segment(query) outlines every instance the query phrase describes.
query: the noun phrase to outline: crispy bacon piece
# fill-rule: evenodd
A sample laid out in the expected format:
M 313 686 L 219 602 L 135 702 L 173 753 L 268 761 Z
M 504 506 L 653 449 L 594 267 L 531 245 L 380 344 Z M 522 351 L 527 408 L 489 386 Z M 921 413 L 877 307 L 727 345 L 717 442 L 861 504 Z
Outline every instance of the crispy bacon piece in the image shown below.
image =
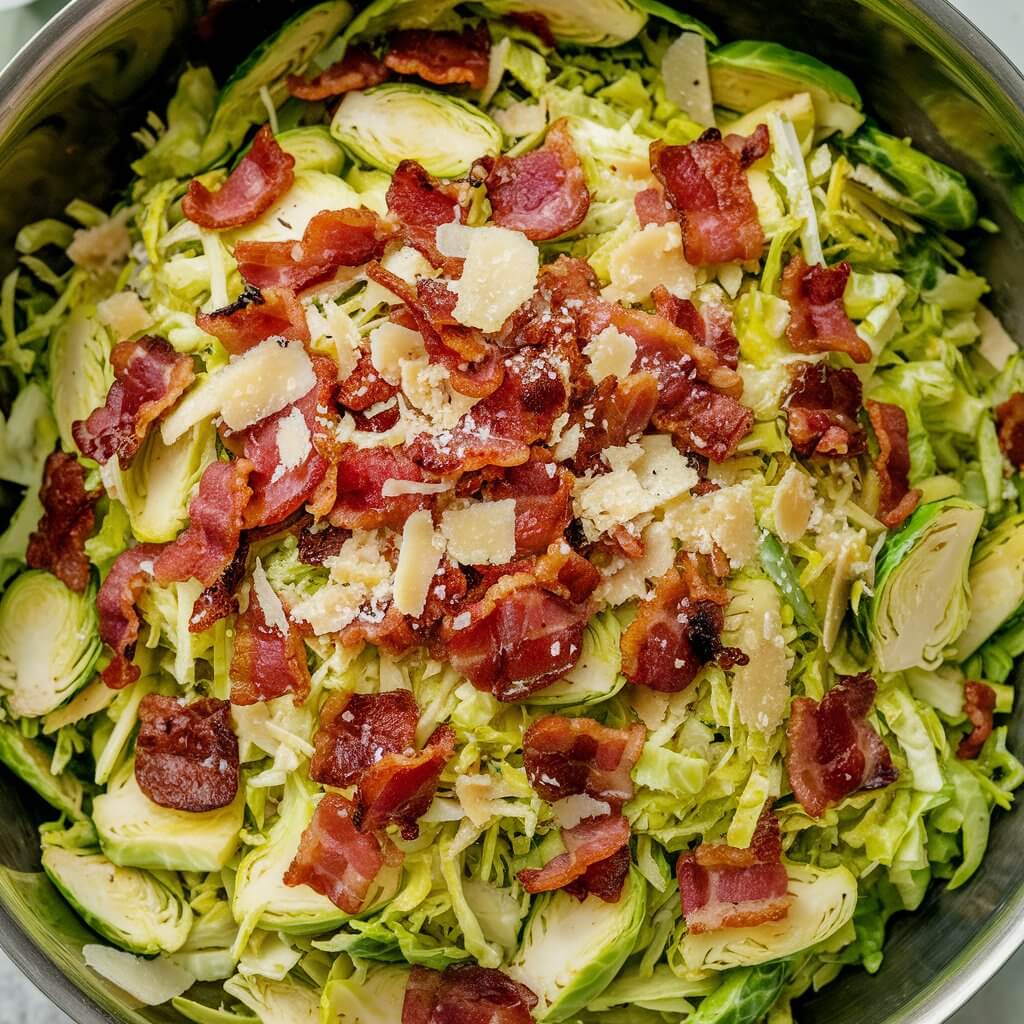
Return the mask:
M 663 692 L 680 692 L 690 685 L 704 665 L 712 661 L 726 668 L 747 663 L 747 656 L 737 649 L 722 646 L 720 638 L 728 596 L 724 588 L 708 576 L 698 556 L 687 555 L 658 582 L 651 600 L 639 604 L 636 616 L 621 638 L 622 670 L 629 682 Z
M 314 737 L 315 753 L 310 764 L 310 777 L 321 784 L 342 788 L 354 784 L 365 771 L 387 754 L 402 754 L 413 749 L 420 709 L 410 691 L 396 690 L 372 694 L 333 693 L 321 708 L 317 732 Z
M 182 201 L 182 211 L 189 220 L 207 229 L 222 230 L 241 226 L 257 219 L 289 191 L 294 181 L 294 157 L 282 149 L 276 141 L 271 126 L 264 124 L 256 135 L 251 148 L 216 192 L 212 192 L 196 178 L 190 182 L 188 192 Z
M 287 632 L 283 632 L 279 625 L 268 622 L 255 588 L 250 586 L 248 604 L 235 621 L 234 643 L 230 668 L 232 705 L 248 706 L 292 693 L 297 704 L 301 703 L 309 693 L 311 682 L 306 659 L 304 641 L 285 611 Z
M 83 594 L 89 582 L 90 566 L 84 546 L 95 524 L 95 505 L 102 491 L 85 491 L 85 471 L 73 456 L 58 450 L 51 453 L 46 460 L 39 496 L 43 512 L 36 529 L 30 536 L 26 553 L 26 564 L 32 568 L 50 571 L 72 590 Z
M 397 167 L 388 190 L 386 199 L 389 213 L 399 224 L 399 231 L 405 242 L 415 248 L 436 268 L 442 269 L 450 277 L 461 276 L 463 260 L 442 256 L 436 245 L 436 228 L 444 224 L 464 220 L 464 212 L 459 199 L 458 187 L 454 185 L 442 185 L 414 160 L 403 160 Z
M 682 147 L 658 142 L 651 143 L 650 160 L 652 171 L 664 187 L 667 200 L 682 220 L 684 248 L 687 261 L 696 266 L 759 259 L 763 253 L 764 235 L 744 171 L 746 167 L 768 152 L 770 142 L 766 126 L 762 125 L 746 140 L 730 135 L 724 142 L 718 129 L 710 128 L 696 141 Z
M 762 813 L 749 847 L 742 850 L 723 844 L 702 843 L 692 852 L 679 857 L 676 868 L 682 907 L 688 932 L 698 934 L 723 928 L 748 927 L 784 919 L 789 912 L 788 876 L 781 862 L 781 833 L 778 819 L 767 807 Z
M 740 443 L 753 427 L 754 416 L 752 411 L 735 399 L 717 392 L 697 382 L 678 403 L 671 408 L 657 411 L 652 418 L 653 424 L 660 430 L 672 434 L 677 444 L 686 451 L 706 457 L 716 462 L 723 462 L 734 455 Z
M 307 565 L 322 566 L 329 559 L 338 555 L 344 542 L 351 536 L 351 532 L 325 523 L 316 527 L 306 526 L 301 529 L 298 538 L 298 558 L 300 562 Z
M 881 522 L 891 529 L 900 525 L 916 508 L 921 498 L 921 490 L 909 488 L 909 475 L 911 466 L 907 417 L 904 411 L 897 405 L 869 400 L 864 404 L 879 446 L 879 453 L 873 461 L 881 486 L 878 515 Z
M 500 701 L 510 702 L 522 700 L 565 675 L 579 660 L 588 611 L 545 589 L 528 573 L 514 573 L 503 577 L 490 587 L 482 600 L 467 606 L 446 627 L 444 638 L 451 664 L 479 689 L 489 691 Z
M 327 475 L 332 461 L 320 451 L 330 452 L 333 436 L 330 424 L 338 419 L 333 400 L 337 384 L 337 368 L 332 359 L 314 354 L 312 361 L 316 382 L 311 390 L 291 405 L 247 428 L 237 436 L 243 455 L 253 466 L 248 482 L 253 495 L 245 508 L 244 525 L 248 529 L 280 523 L 310 500 Z M 281 445 L 281 430 L 290 431 L 297 415 L 301 417 L 309 438 L 309 446 L 304 455 L 291 465 L 293 455 L 288 445 L 283 455 Z
M 998 440 L 1003 453 L 1013 466 L 1019 469 L 1024 468 L 1024 393 L 1014 391 L 1006 401 L 997 406 L 995 410 L 998 426 Z
M 348 410 L 358 413 L 362 413 L 376 405 L 386 402 L 397 394 L 400 389 L 396 386 L 388 383 L 375 368 L 369 353 L 364 352 L 360 356 L 353 370 L 340 385 L 338 391 L 338 402 Z
M 508 468 L 501 477 L 486 485 L 484 491 L 488 500 L 515 499 L 515 512 L 516 557 L 543 553 L 556 540 L 561 538 L 572 517 L 572 499 L 573 477 L 571 473 L 535 453 L 535 457 L 521 466 Z
M 288 75 L 287 87 L 290 94 L 299 99 L 314 102 L 329 99 L 353 91 L 366 89 L 382 83 L 390 77 L 391 71 L 367 50 L 361 47 L 349 47 L 343 58 L 312 78 L 307 78 L 297 75 Z
M 426 478 L 421 469 L 402 448 L 358 448 L 351 446 L 344 450 L 337 464 L 337 500 L 329 517 L 332 525 L 349 529 L 374 529 L 385 525 L 400 530 L 411 514 L 417 510 L 430 507 L 435 499 L 433 495 L 415 493 L 386 497 L 381 492 L 387 480 L 423 482 Z
M 784 405 L 787 411 L 787 434 L 797 454 L 804 457 L 816 455 L 831 457 L 852 458 L 866 451 L 866 435 L 858 420 L 861 404 L 862 389 L 859 377 L 850 369 L 833 369 L 822 363 L 804 363 L 795 372 Z
M 634 208 L 641 227 L 645 227 L 650 224 L 661 225 L 668 223 L 674 219 L 673 211 L 668 207 L 663 190 L 659 188 L 651 187 L 638 192 L 634 198 Z
M 533 1024 L 532 1010 L 538 1001 L 534 993 L 524 985 L 513 980 L 497 969 L 480 967 L 474 964 L 456 964 L 448 967 L 442 972 L 417 965 L 412 967 L 407 984 L 400 1024 Z
M 414 75 L 434 84 L 465 84 L 474 89 L 483 89 L 488 79 L 490 49 L 490 35 L 485 23 L 459 33 L 424 29 L 407 29 L 393 33 L 389 40 L 389 48 L 384 58 L 385 66 L 399 74 Z
M 160 586 L 195 578 L 206 587 L 211 587 L 231 564 L 238 548 L 243 522 L 243 514 L 252 493 L 247 481 L 254 466 L 247 459 L 238 459 L 230 462 L 213 462 L 204 471 L 196 494 L 189 503 L 189 526 L 170 544 L 164 547 L 154 563 L 153 573 Z
M 340 210 L 324 210 L 316 214 L 306 226 L 301 241 L 264 242 L 258 241 L 239 241 L 233 250 L 240 272 L 248 284 L 260 289 L 288 289 L 299 291 L 332 275 L 341 267 L 356 267 L 381 257 L 392 234 L 391 228 L 372 211 L 364 208 L 349 208 Z
M 210 628 L 217 622 L 238 612 L 237 591 L 246 574 L 249 550 L 249 540 L 243 535 L 240 539 L 232 560 L 215 582 L 204 589 L 194 603 L 189 622 L 189 632 L 198 633 Z
M 292 887 L 306 885 L 327 898 L 347 914 L 357 914 L 366 908 L 371 891 L 382 870 L 399 866 L 403 857 L 386 836 L 358 831 L 354 824 L 354 806 L 349 800 L 336 793 L 327 793 L 321 798 L 310 823 L 304 831 L 295 857 L 284 874 L 284 883 Z
M 523 869 L 516 874 L 524 889 L 533 894 L 564 888 L 584 877 L 589 869 L 619 854 L 629 841 L 630 829 L 627 819 L 620 814 L 584 819 L 570 829 L 562 829 L 561 835 L 566 851 L 556 856 L 540 869 Z M 614 896 L 613 903 L 621 894 L 621 884 Z M 605 898 L 599 891 L 594 894 Z
M 140 790 L 157 805 L 183 811 L 201 813 L 227 806 L 236 798 L 239 782 L 239 744 L 230 722 L 230 703 L 209 697 L 185 704 L 172 697 L 151 693 L 142 698 L 138 712 L 140 726 L 136 743 L 135 776 Z
M 876 683 L 868 673 L 842 678 L 819 702 L 807 697 L 797 697 L 792 700 L 790 717 L 787 727 L 789 745 L 788 774 L 794 796 L 811 817 L 820 817 L 828 807 L 857 791 L 881 788 L 896 781 L 898 774 L 885 743 L 867 721 L 876 690 Z
M 591 894 L 606 902 L 615 904 L 620 898 L 628 875 L 631 862 L 630 850 L 627 844 L 605 859 L 589 865 L 582 876 L 564 885 L 564 890 L 582 902 Z
M 965 682 L 964 711 L 972 727 L 971 731 L 961 739 L 957 749 L 957 757 L 963 760 L 977 758 L 993 729 L 996 703 L 996 693 L 992 687 L 984 683 L 976 681 Z
M 86 420 L 75 421 L 71 426 L 75 442 L 83 454 L 103 465 L 116 455 L 122 469 L 128 468 L 146 436 L 151 424 L 173 405 L 194 379 L 192 357 L 178 353 L 163 339 L 146 336 L 136 341 L 124 341 L 115 346 L 110 357 L 115 379 L 102 406 L 94 410 Z
M 570 426 L 580 430 L 579 445 L 570 464 L 578 476 L 590 471 L 603 471 L 602 452 L 609 447 L 620 447 L 645 431 L 658 404 L 658 385 L 654 376 L 647 372 L 628 375 L 623 381 L 610 376 L 601 382 L 574 407 L 570 417 Z
M 100 638 L 113 652 L 113 659 L 101 673 L 105 684 L 112 689 L 120 689 L 136 681 L 141 674 L 140 670 L 131 660 L 138 637 L 140 621 L 134 604 L 152 577 L 153 562 L 163 548 L 160 544 L 143 544 L 121 553 L 114 562 L 97 595 L 98 630 Z
M 480 164 L 487 170 L 486 185 L 494 222 L 500 226 L 522 232 L 533 241 L 551 240 L 579 226 L 586 216 L 591 200 L 582 165 L 574 148 L 567 119 L 562 118 L 551 124 L 542 147 L 514 157 L 485 158 Z
M 419 832 L 418 819 L 426 812 L 434 798 L 439 778 L 455 750 L 456 734 L 450 725 L 441 725 L 433 733 L 423 750 L 413 754 L 386 753 L 365 770 L 361 776 L 358 787 L 356 820 L 360 831 L 374 831 L 395 823 L 405 840 L 417 839 Z
M 642 724 L 635 724 L 623 729 L 608 728 L 588 717 L 570 718 L 559 715 L 546 715 L 528 727 L 523 740 L 523 760 L 528 779 L 536 792 L 545 800 L 554 801 L 582 793 L 606 803 L 617 812 L 634 794 L 633 782 L 630 774 L 642 751 L 647 732 Z
M 269 288 L 264 292 L 250 285 L 234 303 L 208 314 L 199 311 L 196 316 L 197 326 L 206 333 L 217 337 L 228 352 L 234 355 L 242 354 L 266 339 L 275 337 L 309 343 L 310 335 L 304 309 L 293 292 L 285 288 Z
M 658 285 L 651 293 L 657 314 L 685 331 L 699 343 L 711 349 L 723 364 L 735 370 L 738 364 L 739 344 L 733 329 L 731 313 L 723 307 L 708 307 L 703 317 L 690 300 L 681 299 L 673 295 L 662 285 Z
M 781 296 L 789 302 L 791 315 L 786 334 L 792 348 L 801 353 L 843 352 L 856 363 L 868 363 L 872 357 L 871 348 L 858 334 L 844 307 L 843 297 L 851 269 L 849 263 L 843 262 L 831 268 L 820 266 L 808 266 L 800 253 L 795 253 L 782 273 Z

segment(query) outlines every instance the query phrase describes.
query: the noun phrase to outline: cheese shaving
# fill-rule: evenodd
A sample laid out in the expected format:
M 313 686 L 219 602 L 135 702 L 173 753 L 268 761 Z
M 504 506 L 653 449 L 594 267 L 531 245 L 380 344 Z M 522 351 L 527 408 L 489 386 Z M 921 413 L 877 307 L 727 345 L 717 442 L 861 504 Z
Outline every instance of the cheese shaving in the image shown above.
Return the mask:
M 609 376 L 621 379 L 629 375 L 636 358 L 636 341 L 610 324 L 587 344 L 583 351 L 590 363 L 590 374 L 594 381 L 598 383 Z
M 438 543 L 435 535 L 431 514 L 428 510 L 422 509 L 413 513 L 406 522 L 403 530 L 400 551 L 394 581 L 394 606 L 405 615 L 418 616 L 423 612 L 430 585 L 437 570 L 443 554 L 443 543 Z
M 492 564 L 503 564 L 511 561 L 515 554 L 515 499 L 505 499 L 499 501 L 467 503 L 463 508 L 451 508 L 445 511 L 441 519 L 440 528 L 446 542 L 449 555 L 461 563 L 467 565 Z
M 637 303 L 646 301 L 656 286 L 661 285 L 678 298 L 689 298 L 697 285 L 697 270 L 686 262 L 683 252 L 680 224 L 674 221 L 663 225 L 649 224 L 618 246 L 610 256 L 608 265 L 610 282 L 601 293 L 606 300 Z
M 373 366 L 386 382 L 392 385 L 398 385 L 401 381 L 403 362 L 425 357 L 424 341 L 420 332 L 389 322 L 376 327 L 370 334 L 370 353 Z
M 281 601 L 271 585 L 265 573 L 261 560 L 257 558 L 256 563 L 252 576 L 252 585 L 265 621 L 269 627 L 277 630 L 287 637 L 289 633 L 289 623 Z

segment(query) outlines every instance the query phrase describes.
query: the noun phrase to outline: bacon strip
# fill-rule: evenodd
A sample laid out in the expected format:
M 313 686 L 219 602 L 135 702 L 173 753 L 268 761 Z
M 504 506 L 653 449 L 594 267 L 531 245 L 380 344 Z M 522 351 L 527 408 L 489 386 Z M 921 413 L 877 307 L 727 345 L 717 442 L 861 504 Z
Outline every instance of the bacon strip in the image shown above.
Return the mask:
M 738 364 L 739 342 L 734 333 L 731 313 L 724 307 L 707 306 L 703 316 L 690 300 L 681 299 L 671 294 L 663 285 L 658 285 L 651 293 L 657 314 L 688 333 L 698 342 L 711 350 L 725 366 L 735 370 Z
M 383 869 L 399 865 L 403 857 L 386 836 L 359 832 L 354 825 L 354 807 L 350 801 L 337 793 L 327 793 L 321 799 L 308 826 L 303 832 L 297 853 L 283 877 L 286 886 L 306 885 L 327 898 L 346 914 L 358 914 L 367 907 L 372 887 Z
M 528 779 L 536 792 L 545 800 L 556 801 L 573 795 L 584 794 L 608 804 L 611 809 L 618 811 L 635 793 L 630 773 L 640 757 L 646 737 L 644 725 L 635 724 L 623 729 L 607 728 L 589 717 L 569 718 L 559 715 L 546 715 L 535 722 L 527 729 L 523 739 L 523 760 Z
M 525 889 L 532 894 L 563 888 L 583 877 L 592 866 L 598 865 L 616 855 L 628 844 L 630 833 L 629 823 L 625 817 L 617 814 L 584 819 L 572 828 L 561 830 L 561 838 L 567 850 L 552 859 L 540 869 L 522 869 L 516 875 Z M 621 894 L 621 886 L 615 900 Z
M 390 69 L 363 47 L 349 47 L 341 61 L 335 63 L 312 78 L 307 78 L 297 75 L 289 75 L 287 79 L 288 92 L 296 98 L 313 102 L 329 99 L 352 91 L 363 90 L 382 83 L 391 77 Z
M 153 573 L 160 586 L 195 578 L 206 587 L 211 587 L 231 564 L 238 548 L 243 521 L 243 514 L 252 492 L 247 482 L 253 467 L 249 460 L 240 459 L 229 462 L 213 462 L 204 471 L 196 494 L 189 503 L 190 525 L 170 544 L 165 546 L 155 561 Z
M 84 470 L 73 456 L 58 450 L 50 454 L 46 461 L 39 496 L 43 512 L 36 529 L 30 536 L 26 553 L 28 567 L 50 571 L 68 587 L 78 593 L 83 593 L 88 585 L 90 576 L 90 564 L 84 546 L 95 525 L 95 506 L 102 492 L 98 490 L 86 491 Z
M 787 728 L 789 745 L 788 774 L 794 795 L 811 817 L 820 817 L 829 806 L 839 802 L 853 792 L 881 788 L 896 781 L 898 774 L 886 745 L 866 720 L 876 693 L 876 683 L 868 673 L 842 678 L 819 702 L 805 696 L 792 699 L 791 715 Z
M 638 606 L 637 614 L 621 638 L 622 670 L 629 682 L 663 692 L 681 692 L 691 684 L 703 666 L 713 661 L 725 668 L 748 663 L 747 656 L 737 649 L 722 646 L 720 638 L 728 596 L 724 588 L 708 578 L 697 555 L 684 555 L 677 566 L 669 571 L 658 583 L 652 597 Z
M 381 257 L 392 234 L 391 228 L 372 211 L 364 208 L 348 208 L 340 210 L 324 210 L 316 214 L 306 226 L 301 241 L 262 242 L 258 241 L 240 241 L 235 245 L 234 254 L 240 273 L 248 284 L 260 289 L 290 289 L 297 292 L 329 277 L 342 267 L 356 267 Z
M 333 693 L 321 708 L 318 728 L 314 738 L 315 751 L 310 768 L 310 777 L 321 784 L 342 788 L 354 784 L 365 771 L 388 754 L 401 754 L 412 750 L 419 717 L 419 709 L 411 692 L 404 689 L 374 694 Z
M 222 230 L 241 226 L 255 220 L 290 190 L 294 180 L 294 157 L 283 150 L 275 140 L 271 127 L 265 124 L 258 131 L 251 148 L 216 192 L 212 192 L 196 178 L 190 182 L 188 192 L 182 201 L 182 213 L 190 220 L 202 227 L 214 230 Z
M 787 434 L 797 454 L 804 457 L 817 456 L 852 458 L 866 451 L 866 435 L 857 418 L 860 411 L 862 390 L 859 378 L 849 369 L 833 369 L 822 363 L 804 363 L 796 370 L 784 403 L 787 413 Z
M 718 129 L 710 128 L 696 141 L 684 146 L 672 146 L 659 141 L 651 144 L 650 160 L 652 171 L 664 187 L 667 200 L 681 218 L 686 260 L 696 266 L 759 259 L 763 253 L 764 236 L 744 169 L 769 151 L 770 141 L 766 126 L 760 125 L 747 140 L 731 135 L 724 142 Z
M 433 495 L 412 493 L 384 498 L 383 487 L 388 480 L 423 482 L 427 477 L 403 448 L 358 448 L 351 446 L 344 450 L 337 464 L 337 500 L 329 516 L 332 525 L 349 529 L 374 529 L 385 525 L 399 530 L 414 511 L 431 507 L 435 499 Z
M 301 703 L 309 693 L 311 682 L 306 660 L 304 641 L 286 614 L 287 634 L 279 626 L 268 623 L 255 588 L 251 586 L 246 609 L 235 620 L 234 643 L 230 668 L 232 705 L 248 706 L 292 693 L 296 703 Z
M 400 232 L 405 242 L 418 250 L 436 268 L 443 269 L 449 277 L 461 276 L 463 260 L 443 256 L 436 246 L 436 228 L 444 224 L 463 221 L 464 215 L 457 186 L 441 184 L 414 160 L 403 160 L 395 170 L 386 198 L 389 214 L 398 222 Z
M 761 815 L 749 848 L 739 849 L 723 844 L 700 844 L 694 853 L 686 853 L 677 860 L 676 870 L 683 912 L 689 933 L 698 934 L 723 928 L 742 928 L 785 919 L 789 912 L 788 877 L 781 860 L 781 832 L 778 818 L 767 807 Z
M 424 29 L 407 29 L 392 33 L 384 60 L 386 67 L 402 75 L 414 75 L 434 84 L 465 84 L 474 89 L 483 89 L 487 82 L 489 69 L 490 35 L 485 23 L 459 33 Z
M 210 628 L 219 621 L 238 612 L 238 602 L 235 595 L 246 574 L 248 561 L 249 545 L 247 538 L 243 535 L 240 540 L 232 560 L 215 582 L 204 589 L 194 603 L 189 622 L 189 633 L 200 633 Z
M 506 228 L 522 232 L 533 241 L 549 240 L 568 233 L 580 225 L 588 212 L 591 200 L 582 165 L 573 145 L 567 119 L 562 118 L 551 124 L 542 147 L 514 157 L 485 158 L 480 164 L 487 170 L 486 185 L 494 223 Z
M 641 229 L 650 224 L 661 225 L 671 222 L 674 218 L 672 210 L 668 207 L 663 190 L 659 188 L 651 187 L 638 192 L 634 198 L 634 207 Z
M 240 355 L 268 338 L 274 337 L 308 343 L 311 339 L 304 309 L 292 291 L 285 288 L 268 288 L 264 293 L 249 284 L 235 303 L 209 313 L 196 313 L 196 324 L 203 331 L 217 338 L 231 355 Z
M 405 840 L 415 840 L 419 834 L 418 820 L 428 809 L 433 800 L 441 773 L 454 753 L 456 736 L 451 726 L 441 725 L 435 730 L 422 751 L 414 754 L 387 753 L 363 772 L 358 786 L 356 821 L 362 832 L 379 830 L 390 824 L 396 824 Z
M 415 965 L 410 972 L 403 1004 L 401 1024 L 533 1024 L 532 1010 L 538 1003 L 537 997 L 530 989 L 496 969 L 480 967 L 474 964 L 456 964 L 448 967 L 442 972 Z
M 657 406 L 659 397 L 657 380 L 650 372 L 632 374 L 621 381 L 610 376 L 577 402 L 570 416 L 570 426 L 580 430 L 580 441 L 570 465 L 578 476 L 591 471 L 603 472 L 604 467 L 602 452 L 609 447 L 621 447 L 644 432 L 651 420 Z
M 878 518 L 890 529 L 897 527 L 912 513 L 919 503 L 922 492 L 909 486 L 909 477 L 911 465 L 907 416 L 900 407 L 892 404 L 868 400 L 865 406 L 879 446 L 879 453 L 873 461 L 880 480 L 881 490 L 879 503 Z
M 507 468 L 501 476 L 485 486 L 484 492 L 488 500 L 515 499 L 515 512 L 516 557 L 543 553 L 555 541 L 561 538 L 572 517 L 572 499 L 573 475 L 535 452 L 535 457 L 521 466 Z
M 163 339 L 146 336 L 136 341 L 124 341 L 115 346 L 110 357 L 115 379 L 102 406 L 94 410 L 86 420 L 75 421 L 71 426 L 74 439 L 82 454 L 104 465 L 116 454 L 122 470 L 128 468 L 146 436 L 151 424 L 173 405 L 194 379 L 192 357 L 178 353 Z
M 113 659 L 101 673 L 105 684 L 112 689 L 120 689 L 134 682 L 140 677 L 141 671 L 131 660 L 139 632 L 140 620 L 135 607 L 136 602 L 152 576 L 153 563 L 162 549 L 162 545 L 144 544 L 121 553 L 114 562 L 97 595 L 98 629 L 100 638 L 113 652 Z
M 964 710 L 972 727 L 971 732 L 962 738 L 957 749 L 957 758 L 964 760 L 977 758 L 993 729 L 996 703 L 996 693 L 992 687 L 984 683 L 976 681 L 969 681 L 965 683 Z
M 230 703 L 207 697 L 185 705 L 173 697 L 150 693 L 140 702 L 138 714 L 140 726 L 136 743 L 135 776 L 140 789 L 151 800 L 161 806 L 194 813 L 211 811 L 231 804 L 237 794 L 239 782 L 239 744 L 230 722 Z
M 831 268 L 820 266 L 808 266 L 800 253 L 795 253 L 784 270 L 780 291 L 789 304 L 791 316 L 786 332 L 791 346 L 797 352 L 805 353 L 842 352 L 859 364 L 871 362 L 872 349 L 858 334 L 844 307 L 843 296 L 851 271 L 849 263 L 843 262 Z
M 306 526 L 300 531 L 298 539 L 298 557 L 300 562 L 307 565 L 323 566 L 328 559 L 338 555 L 345 540 L 352 536 L 350 531 L 323 523 L 316 529 Z
M 1019 469 L 1024 468 L 1024 393 L 1014 391 L 1007 400 L 996 407 L 995 411 L 998 427 L 998 440 L 1003 453 L 1013 466 Z

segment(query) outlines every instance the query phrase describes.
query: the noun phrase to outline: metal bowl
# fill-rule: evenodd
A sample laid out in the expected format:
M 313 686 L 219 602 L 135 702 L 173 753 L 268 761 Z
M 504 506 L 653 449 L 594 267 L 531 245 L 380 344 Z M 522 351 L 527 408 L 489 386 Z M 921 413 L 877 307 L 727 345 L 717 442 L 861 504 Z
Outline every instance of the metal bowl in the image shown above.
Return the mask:
M 943 0 L 742 0 L 696 0 L 679 5 L 710 22 L 724 38 L 770 38 L 817 55 L 852 75 L 878 121 L 965 172 L 982 199 L 985 213 L 1002 231 L 972 240 L 968 259 L 992 281 L 994 307 L 1017 337 L 1024 337 L 1024 78 L 989 40 Z M 75 0 L 25 48 L 0 77 L 0 273 L 14 263 L 13 237 L 20 224 L 55 213 L 73 196 L 108 201 L 124 183 L 134 145 L 128 136 L 152 105 L 161 110 L 176 72 L 187 58 L 209 61 L 221 76 L 299 1 L 291 0 L 215 0 L 205 13 L 203 0 Z M 918 912 L 894 920 L 880 973 L 873 977 L 854 970 L 803 1002 L 799 1015 L 804 1024 L 940 1024 L 977 991 L 1024 941 L 1024 813 L 997 816 L 985 862 L 969 885 L 952 894 L 935 887 Z M 36 825 L 47 817 L 22 787 L 0 772 L 0 944 L 33 981 L 79 1024 L 170 1022 L 182 1019 L 169 1007 L 143 1008 L 84 966 L 80 946 L 92 938 L 39 870 Z M 1018 712 L 1009 737 L 1016 751 L 1024 750 L 1024 712 Z

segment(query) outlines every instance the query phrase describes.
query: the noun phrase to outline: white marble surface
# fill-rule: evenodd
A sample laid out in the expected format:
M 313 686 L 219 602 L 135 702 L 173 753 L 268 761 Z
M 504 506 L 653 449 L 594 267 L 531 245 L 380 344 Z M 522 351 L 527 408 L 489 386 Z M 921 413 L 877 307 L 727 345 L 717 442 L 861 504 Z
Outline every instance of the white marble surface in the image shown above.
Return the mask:
M 952 1020 L 951 1024 L 1016 1024 L 1022 1020 L 1021 1006 L 1024 1001 L 1024 950 L 1022 950 L 979 995 Z M 10 962 L 0 952 L 0 1024 L 70 1024 L 70 1020 L 27 982 Z M 1008 55 L 1024 68 L 1024 4 L 1019 0 L 953 0 L 954 4 L 970 17 L 999 44 Z M 5 0 L 0 0 L 0 63 L 7 59 L 51 11 L 59 8 L 61 0 L 42 0 L 18 9 L 4 10 Z

